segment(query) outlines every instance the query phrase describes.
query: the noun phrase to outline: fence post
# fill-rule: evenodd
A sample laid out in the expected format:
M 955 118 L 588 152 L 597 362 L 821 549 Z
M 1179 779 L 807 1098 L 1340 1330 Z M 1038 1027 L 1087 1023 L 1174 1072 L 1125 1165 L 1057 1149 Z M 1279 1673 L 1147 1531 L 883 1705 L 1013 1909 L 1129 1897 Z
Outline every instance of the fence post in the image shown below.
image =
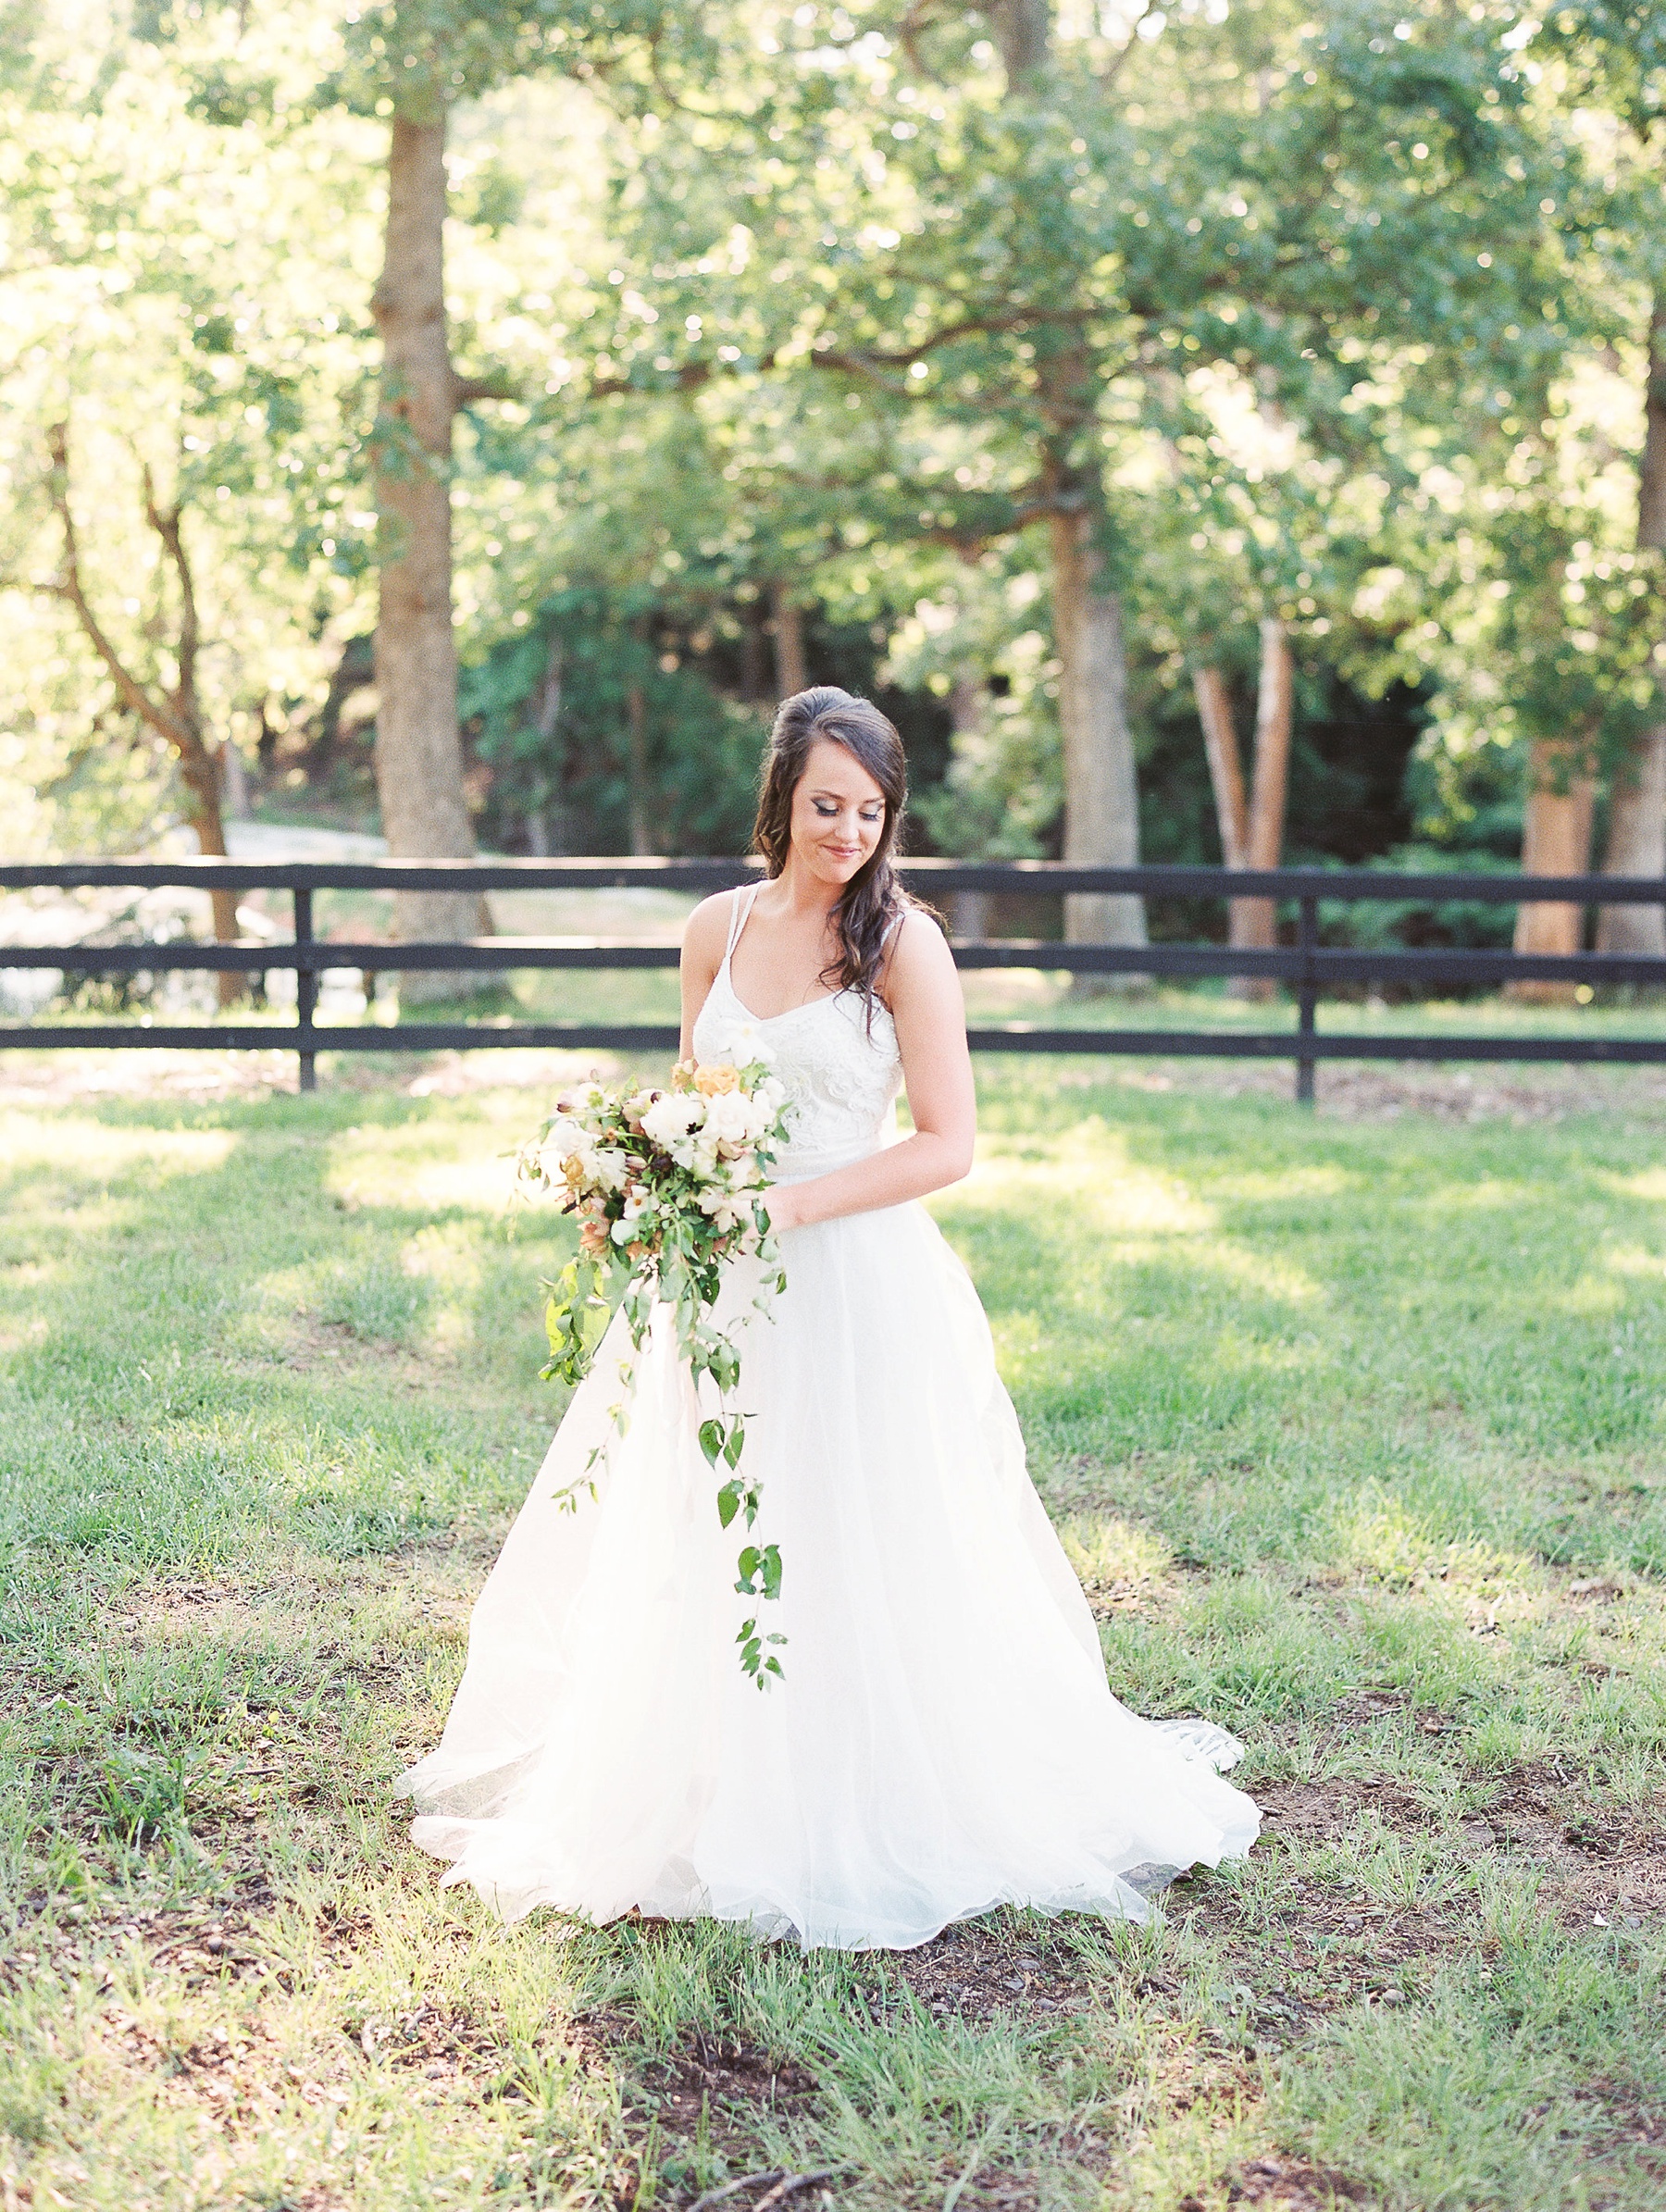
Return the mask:
M 1316 984 L 1312 957 L 1318 939 L 1316 897 L 1305 896 L 1299 900 L 1298 946 L 1303 957 L 1299 982 L 1299 1039 L 1309 1039 L 1315 1034 Z M 1311 1053 L 1298 1055 L 1296 1096 L 1297 1103 L 1312 1108 L 1315 1101 L 1315 1060 Z
M 317 1088 L 316 1064 L 312 1034 L 317 995 L 317 971 L 298 961 L 296 966 L 297 1001 L 297 1022 L 299 1033 L 299 1088 L 305 1093 Z M 297 948 L 313 944 L 312 892 L 309 889 L 294 888 L 292 897 L 294 942 Z

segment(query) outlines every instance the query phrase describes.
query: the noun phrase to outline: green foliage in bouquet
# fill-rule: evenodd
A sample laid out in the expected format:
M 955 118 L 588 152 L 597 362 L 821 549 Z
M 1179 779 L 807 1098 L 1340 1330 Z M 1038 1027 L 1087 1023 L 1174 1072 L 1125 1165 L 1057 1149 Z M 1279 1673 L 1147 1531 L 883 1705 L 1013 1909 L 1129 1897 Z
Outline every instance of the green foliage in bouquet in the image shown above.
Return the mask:
M 668 1091 L 628 1086 L 616 1091 L 596 1081 L 561 1105 L 520 1158 L 520 1175 L 580 1220 L 580 1251 L 547 1288 L 545 1319 L 551 1355 L 542 1376 L 578 1385 L 590 1372 L 612 1321 L 606 1286 L 621 1262 L 630 1270 L 619 1308 L 638 1354 L 647 1342 L 656 1308 L 668 1312 L 682 1362 L 696 1391 L 708 1381 L 718 1407 L 701 1423 L 697 1436 L 707 1463 L 722 1478 L 715 1503 L 724 1530 L 740 1519 L 750 1535 L 762 1508 L 762 1485 L 740 1471 L 746 1423 L 732 1402 L 741 1376 L 739 1347 L 711 1318 L 729 1266 L 745 1256 L 760 1260 L 764 1275 L 752 1305 L 762 1312 L 786 1283 L 765 1204 L 766 1168 L 785 1136 L 786 1092 L 761 1060 L 744 1066 L 679 1064 Z M 767 1601 L 779 1599 L 783 1567 L 777 1545 L 747 1543 L 739 1555 L 736 1593 Z M 741 1667 L 762 1687 L 781 1675 L 779 1634 L 761 1632 L 755 1612 L 738 1633 Z M 625 1434 L 636 1370 L 621 1362 L 624 1396 L 613 1410 L 613 1429 Z M 583 1481 L 595 1497 L 594 1461 L 608 1447 L 593 1451 Z M 563 1510 L 575 1510 L 577 1484 L 556 1497 Z

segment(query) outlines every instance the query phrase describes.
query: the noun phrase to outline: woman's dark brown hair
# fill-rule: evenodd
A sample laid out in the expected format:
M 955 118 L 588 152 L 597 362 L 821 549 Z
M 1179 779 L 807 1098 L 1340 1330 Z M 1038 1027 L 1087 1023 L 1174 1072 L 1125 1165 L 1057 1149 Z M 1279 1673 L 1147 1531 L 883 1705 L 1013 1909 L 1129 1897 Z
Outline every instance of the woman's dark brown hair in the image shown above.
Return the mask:
M 892 864 L 907 795 L 905 753 L 896 727 L 873 703 L 835 687 L 814 687 L 788 698 L 777 710 L 765 763 L 753 841 L 773 878 L 781 875 L 790 851 L 792 800 L 814 745 L 826 739 L 841 745 L 878 785 L 886 802 L 884 826 L 873 854 L 845 888 L 833 916 L 840 951 L 824 973 L 822 980 L 859 991 L 872 1009 L 891 932 L 901 914 L 915 903 L 902 889 Z

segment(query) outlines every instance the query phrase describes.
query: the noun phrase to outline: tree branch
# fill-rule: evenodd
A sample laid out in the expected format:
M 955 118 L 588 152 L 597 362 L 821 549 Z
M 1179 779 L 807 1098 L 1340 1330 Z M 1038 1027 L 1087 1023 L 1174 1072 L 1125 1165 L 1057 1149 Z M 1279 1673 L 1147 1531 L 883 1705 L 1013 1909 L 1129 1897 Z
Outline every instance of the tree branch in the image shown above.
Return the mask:
M 1137 25 L 1150 10 L 1150 0 L 1142 0 L 1138 14 L 1127 24 L 1125 43 L 1104 69 L 1094 73 L 1100 88 L 1106 93 L 1111 91 L 1137 44 Z
M 145 514 L 178 576 L 181 596 L 177 653 L 179 682 L 173 693 L 159 699 L 130 671 L 93 611 L 83 585 L 69 489 L 68 424 L 53 424 L 46 434 L 50 459 L 49 497 L 63 536 L 63 563 L 59 577 L 40 588 L 71 604 L 90 645 L 106 666 L 128 709 L 172 747 L 193 805 L 194 823 L 203 852 L 224 854 L 225 843 L 219 795 L 219 764 L 204 741 L 196 705 L 195 673 L 201 634 L 192 571 L 182 540 L 180 505 L 161 509 L 149 466 L 141 465 Z M 224 888 L 210 892 L 216 939 L 234 942 L 239 933 L 235 891 Z M 217 977 L 221 1006 L 231 1004 L 244 988 L 242 976 L 227 971 Z
M 182 723 L 191 730 L 199 750 L 203 750 L 196 700 L 196 665 L 201 631 L 192 572 L 182 541 L 181 509 L 178 501 L 165 513 L 158 507 L 151 468 L 147 461 L 141 467 L 147 522 L 161 541 L 175 570 L 180 591 L 180 615 L 178 645 L 178 680 L 172 702 Z
M 922 33 L 929 28 L 933 17 L 938 11 L 939 0 L 911 0 L 895 30 L 897 38 L 915 73 L 934 82 L 944 82 L 941 73 L 932 68 L 923 56 L 919 43 Z
M 496 371 L 479 377 L 453 376 L 453 409 L 458 409 L 482 400 L 510 401 L 518 397 L 518 389 L 505 371 Z
M 47 434 L 52 467 L 50 500 L 59 521 L 64 541 L 64 563 L 59 578 L 43 588 L 73 606 L 88 640 L 107 669 L 128 708 L 184 756 L 202 750 L 200 739 L 170 704 L 158 702 L 127 668 L 85 597 L 80 568 L 78 541 L 68 497 L 67 424 L 54 424 Z
M 853 373 L 873 373 L 889 367 L 905 367 L 926 354 L 964 337 L 995 334 L 1035 328 L 1081 326 L 1092 320 L 1099 310 L 1084 308 L 1058 309 L 1025 307 L 1008 313 L 971 316 L 939 329 L 906 349 L 891 351 L 864 350 L 850 354 L 836 354 L 813 342 L 811 358 L 819 366 L 839 366 Z

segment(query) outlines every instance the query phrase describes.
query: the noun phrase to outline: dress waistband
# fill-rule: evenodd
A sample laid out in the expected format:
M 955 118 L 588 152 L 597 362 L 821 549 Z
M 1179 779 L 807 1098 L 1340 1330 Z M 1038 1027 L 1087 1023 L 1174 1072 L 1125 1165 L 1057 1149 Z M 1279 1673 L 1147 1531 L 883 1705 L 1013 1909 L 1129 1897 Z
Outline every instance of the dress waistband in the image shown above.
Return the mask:
M 874 1156 L 882 1147 L 877 1138 L 868 1138 L 851 1145 L 815 1149 L 787 1146 L 778 1156 L 771 1171 L 771 1180 L 785 1185 L 814 1178 Z

